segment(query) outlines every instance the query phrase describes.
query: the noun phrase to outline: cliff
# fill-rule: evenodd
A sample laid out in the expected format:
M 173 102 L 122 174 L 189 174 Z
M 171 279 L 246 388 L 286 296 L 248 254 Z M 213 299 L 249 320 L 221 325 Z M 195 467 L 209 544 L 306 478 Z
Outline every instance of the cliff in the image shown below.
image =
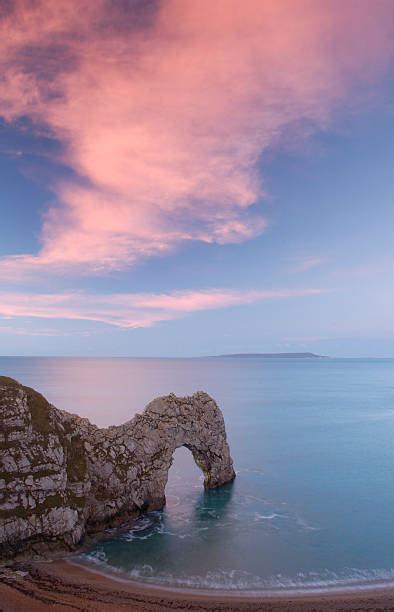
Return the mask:
M 235 476 L 227 442 L 223 415 L 214 400 L 204 392 L 199 392 L 190 397 L 178 397 L 171 395 L 155 399 L 139 414 L 123 425 L 100 429 L 85 419 L 54 408 L 42 395 L 10 378 L 0 377 L 0 554 L 6 558 L 24 551 L 41 554 L 62 549 L 71 550 L 81 542 L 87 532 L 99 530 L 109 525 L 115 525 L 146 510 L 162 508 L 165 503 L 165 488 L 174 450 L 182 445 L 189 448 L 197 464 L 204 473 L 206 488 L 214 488 L 232 480 Z

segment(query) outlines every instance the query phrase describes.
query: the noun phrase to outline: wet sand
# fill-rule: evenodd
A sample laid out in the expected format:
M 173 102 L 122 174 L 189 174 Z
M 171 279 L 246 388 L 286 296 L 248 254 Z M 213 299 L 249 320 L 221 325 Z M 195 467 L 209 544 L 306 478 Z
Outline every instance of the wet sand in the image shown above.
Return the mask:
M 51 562 L 19 563 L 10 567 L 0 568 L 0 610 L 7 612 L 34 612 L 44 610 L 85 610 L 92 611 L 141 610 L 145 611 L 184 610 L 202 611 L 206 610 L 231 611 L 237 610 L 254 611 L 258 610 L 277 611 L 374 610 L 394 610 L 394 588 L 375 588 L 351 591 L 319 594 L 276 595 L 259 597 L 255 595 L 232 594 L 221 592 L 194 591 L 164 588 L 123 580 L 96 572 L 65 560 L 59 560 Z

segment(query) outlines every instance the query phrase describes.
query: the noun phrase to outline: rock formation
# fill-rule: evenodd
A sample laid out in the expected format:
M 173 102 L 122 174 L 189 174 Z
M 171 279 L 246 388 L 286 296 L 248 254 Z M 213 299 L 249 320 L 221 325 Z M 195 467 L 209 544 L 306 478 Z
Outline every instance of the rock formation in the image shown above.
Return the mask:
M 155 399 L 139 414 L 123 425 L 100 429 L 87 420 L 60 410 L 49 404 L 42 395 L 10 378 L 0 377 L 0 555 L 9 556 L 25 551 L 40 553 L 60 549 L 71 550 L 81 542 L 86 533 L 119 523 L 145 510 L 162 508 L 165 503 L 165 488 L 174 450 L 182 445 L 189 448 L 197 464 L 204 473 L 206 488 L 214 488 L 232 480 L 235 476 L 227 442 L 222 413 L 212 398 L 204 392 L 181 398 L 171 395 Z

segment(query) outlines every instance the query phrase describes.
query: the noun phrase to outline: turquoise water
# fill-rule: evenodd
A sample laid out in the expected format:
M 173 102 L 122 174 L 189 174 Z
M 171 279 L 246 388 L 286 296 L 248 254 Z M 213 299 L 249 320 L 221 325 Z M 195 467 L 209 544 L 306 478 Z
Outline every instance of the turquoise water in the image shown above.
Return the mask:
M 84 561 L 137 579 L 168 585 L 213 588 L 268 590 L 368 584 L 375 581 L 391 581 L 394 577 L 394 360 L 188 359 L 104 359 L 0 358 L 0 373 L 12 376 L 44 393 L 55 405 L 86 417 L 101 426 L 121 423 L 129 419 L 155 396 L 173 391 L 179 394 L 190 394 L 198 389 L 205 389 L 216 399 L 224 413 L 229 441 L 237 474 L 234 484 L 204 494 L 201 475 L 186 448 L 177 450 L 166 491 L 168 503 L 163 512 L 150 513 L 138 520 L 134 527 L 111 533 L 82 557 Z

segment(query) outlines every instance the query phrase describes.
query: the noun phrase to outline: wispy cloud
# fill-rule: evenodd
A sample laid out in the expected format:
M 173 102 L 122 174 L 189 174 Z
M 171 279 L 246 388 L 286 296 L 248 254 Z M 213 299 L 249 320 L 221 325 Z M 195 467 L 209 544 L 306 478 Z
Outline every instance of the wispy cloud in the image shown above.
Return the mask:
M 315 288 L 300 289 L 239 291 L 228 289 L 211 289 L 203 291 L 187 291 L 158 294 L 129 293 L 119 294 L 91 294 L 79 292 L 75 293 L 48 294 L 8 293 L 0 293 L 0 316 L 10 318 L 24 317 L 30 318 L 76 320 L 98 322 L 122 328 L 139 328 L 150 327 L 158 322 L 178 319 L 195 312 L 247 304 L 263 300 L 295 298 L 318 295 L 326 292 L 326 290 Z
M 328 262 L 328 258 L 319 256 L 311 256 L 298 260 L 293 269 L 294 271 L 301 272 L 309 270 L 320 266 Z
M 46 130 L 64 145 L 61 161 L 72 169 L 75 179 L 53 181 L 56 204 L 50 207 L 43 222 L 40 253 L 4 258 L 0 264 L 0 273 L 11 279 L 44 271 L 94 273 L 131 266 L 138 258 L 166 253 L 185 241 L 228 243 L 247 240 L 263 231 L 268 222 L 254 206 L 264 197 L 264 188 L 256 168 L 262 156 L 296 125 L 311 129 L 325 127 L 352 87 L 372 81 L 393 52 L 392 2 L 384 0 L 375 3 L 372 12 L 369 0 L 327 2 L 248 0 L 202 0 L 198 2 L 167 0 L 156 4 L 132 3 L 135 12 L 124 13 L 124 2 L 77 0 L 16 1 L 9 4 L 0 19 L 0 113 L 9 123 L 27 115 L 35 129 Z
M 9 334 L 13 336 L 53 337 L 64 336 L 69 335 L 69 333 L 64 331 L 55 329 L 47 328 L 31 328 L 18 326 L 8 325 L 0 325 L 0 334 Z

